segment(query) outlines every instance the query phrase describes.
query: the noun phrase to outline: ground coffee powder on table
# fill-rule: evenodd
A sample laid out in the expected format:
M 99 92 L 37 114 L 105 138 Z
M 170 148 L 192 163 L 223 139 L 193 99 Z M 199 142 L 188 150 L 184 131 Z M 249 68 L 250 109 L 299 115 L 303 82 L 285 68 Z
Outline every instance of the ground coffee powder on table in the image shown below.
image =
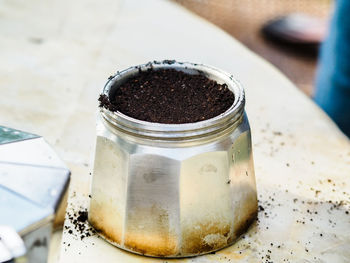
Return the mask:
M 114 93 L 113 97 L 109 98 L 102 94 L 99 99 L 100 103 L 100 107 L 104 107 L 112 111 L 118 111 L 126 115 L 137 119 L 151 122 L 172 124 L 189 123 L 196 122 L 212 118 L 226 111 L 234 103 L 234 95 L 228 88 L 226 84 L 219 84 L 215 81 L 209 79 L 205 76 L 201 74 L 193 75 L 172 69 L 161 69 L 155 70 L 142 71 L 137 75 L 129 79 L 118 87 Z

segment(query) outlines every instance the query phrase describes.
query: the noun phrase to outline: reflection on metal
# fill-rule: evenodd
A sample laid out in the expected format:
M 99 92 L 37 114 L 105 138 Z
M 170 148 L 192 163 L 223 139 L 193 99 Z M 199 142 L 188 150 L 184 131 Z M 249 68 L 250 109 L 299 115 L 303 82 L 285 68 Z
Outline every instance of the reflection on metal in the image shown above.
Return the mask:
M 119 113 L 113 113 L 105 109 L 101 109 L 101 116 L 98 121 L 96 150 L 90 207 L 89 220 L 102 237 L 116 246 L 135 253 L 158 257 L 184 257 L 208 253 L 230 245 L 242 234 L 256 216 L 257 210 L 257 198 L 251 146 L 250 129 L 244 110 L 244 92 L 240 84 L 230 76 L 219 70 L 202 65 L 166 61 L 152 63 L 128 69 L 115 75 L 104 88 L 104 94 L 109 95 L 113 93 L 118 83 L 133 75 L 137 74 L 139 69 L 146 70 L 151 67 L 156 68 L 172 68 L 193 74 L 200 72 L 220 83 L 226 83 L 235 95 L 235 102 L 228 111 L 214 118 L 199 122 L 179 125 L 151 123 L 137 120 Z
M 5 127 L 0 127 L 0 209 L 1 213 L 0 222 L 0 262 L 12 261 L 16 262 L 43 263 L 47 262 L 48 249 L 53 225 L 55 221 L 61 221 L 57 217 L 65 207 L 62 203 L 63 198 L 67 191 L 70 176 L 70 172 L 43 138 L 36 135 L 30 134 Z

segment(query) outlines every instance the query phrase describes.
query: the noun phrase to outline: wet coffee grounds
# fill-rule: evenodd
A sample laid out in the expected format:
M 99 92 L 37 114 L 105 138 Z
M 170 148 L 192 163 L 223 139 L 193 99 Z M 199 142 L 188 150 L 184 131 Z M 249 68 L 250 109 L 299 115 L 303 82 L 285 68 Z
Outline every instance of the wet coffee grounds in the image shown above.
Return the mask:
M 100 107 L 104 107 L 112 111 L 118 111 L 128 116 L 141 120 L 158 123 L 176 124 L 197 122 L 209 119 L 224 113 L 234 103 L 234 95 L 228 88 L 226 84 L 219 84 L 215 81 L 209 79 L 205 76 L 201 74 L 192 75 L 172 69 L 162 69 L 156 70 L 140 71 L 138 75 L 132 77 L 115 89 L 113 96 L 109 98 L 105 95 L 101 95 L 99 99 Z

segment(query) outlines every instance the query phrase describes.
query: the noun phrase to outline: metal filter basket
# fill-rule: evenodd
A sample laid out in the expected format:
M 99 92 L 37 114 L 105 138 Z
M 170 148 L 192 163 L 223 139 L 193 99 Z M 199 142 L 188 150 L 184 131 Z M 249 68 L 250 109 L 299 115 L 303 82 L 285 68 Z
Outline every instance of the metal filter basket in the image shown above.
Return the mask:
M 128 78 L 137 75 L 140 70 L 171 68 L 191 74 L 203 74 L 221 84 L 226 83 L 235 96 L 234 104 L 225 112 L 211 119 L 193 123 L 181 124 L 164 124 L 141 121 L 127 116 L 119 112 L 113 112 L 101 107 L 97 127 L 97 137 L 89 216 L 89 221 L 103 238 L 118 247 L 139 254 L 157 257 L 183 257 L 199 255 L 217 250 L 230 245 L 247 229 L 257 213 L 257 196 L 252 155 L 250 127 L 244 109 L 245 100 L 243 88 L 233 77 L 217 69 L 203 65 L 170 61 L 162 61 L 132 67 L 118 73 L 108 81 L 102 93 L 112 97 L 116 88 Z

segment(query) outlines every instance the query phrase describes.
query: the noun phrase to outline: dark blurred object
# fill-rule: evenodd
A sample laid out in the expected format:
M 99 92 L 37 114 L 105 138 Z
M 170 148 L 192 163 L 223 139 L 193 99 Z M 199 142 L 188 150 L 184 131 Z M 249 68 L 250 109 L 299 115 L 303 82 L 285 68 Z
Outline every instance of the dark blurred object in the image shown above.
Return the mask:
M 263 1 L 259 0 L 219 0 L 215 1 L 199 0 L 174 0 L 187 8 L 212 22 L 226 31 L 253 51 L 272 63 L 308 95 L 312 94 L 315 69 L 317 64 L 317 59 L 313 56 L 298 53 L 290 49 L 267 40 L 261 35 L 261 27 L 273 18 L 284 16 L 293 13 L 304 13 L 324 20 L 328 20 L 332 0 L 267 0 Z
M 323 40 L 326 34 L 327 24 L 325 20 L 320 19 L 303 14 L 298 14 L 296 13 L 270 21 L 263 28 L 263 32 L 266 36 L 278 41 L 286 43 L 305 45 L 314 45 L 318 46 Z
M 320 44 L 325 37 L 327 29 L 327 25 L 326 20 L 317 18 L 304 14 L 299 13 L 295 13 L 267 22 L 262 28 L 262 32 L 265 37 L 273 41 L 282 45 L 286 45 L 293 49 L 296 52 L 309 52 L 316 56 Z
M 39 136 L 6 127 L 0 126 L 0 231 L 0 262 L 41 263 L 46 263 L 51 236 L 54 227 L 61 226 L 63 222 L 65 213 L 67 192 L 70 176 L 70 172 L 43 138 Z

